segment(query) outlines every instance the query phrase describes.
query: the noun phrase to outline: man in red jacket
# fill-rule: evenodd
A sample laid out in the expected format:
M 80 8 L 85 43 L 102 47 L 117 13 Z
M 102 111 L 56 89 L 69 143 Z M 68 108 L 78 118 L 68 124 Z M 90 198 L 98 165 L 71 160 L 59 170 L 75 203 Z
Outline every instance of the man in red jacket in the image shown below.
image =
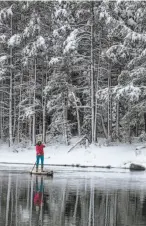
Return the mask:
M 41 171 L 43 172 L 44 158 L 44 149 L 45 145 L 41 143 L 43 142 L 39 141 L 38 141 L 36 145 L 36 172 L 38 172 L 39 161 L 41 160 Z

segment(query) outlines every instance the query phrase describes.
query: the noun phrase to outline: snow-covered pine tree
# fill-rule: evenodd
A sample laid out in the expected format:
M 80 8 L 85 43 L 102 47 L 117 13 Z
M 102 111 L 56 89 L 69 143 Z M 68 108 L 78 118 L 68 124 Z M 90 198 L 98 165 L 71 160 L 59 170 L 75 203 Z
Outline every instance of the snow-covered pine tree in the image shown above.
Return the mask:
M 20 40 L 21 40 L 19 33 L 15 34 L 17 30 L 16 23 L 15 25 L 14 20 L 17 24 L 20 15 L 19 12 L 15 11 L 17 7 L 17 3 L 12 4 L 11 2 L 1 2 L 1 7 L 0 16 L 1 24 L 0 28 L 1 36 L 1 48 L 2 52 L 1 65 L 1 80 L 2 84 L 6 84 L 3 87 L 3 95 L 2 92 L 3 103 L 5 106 L 5 111 L 7 105 L 8 109 L 8 110 L 4 116 L 3 114 L 0 116 L 5 118 L 0 122 L 5 121 L 5 124 L 3 128 L 3 136 L 5 133 L 5 137 L 9 137 L 9 145 L 12 146 L 14 140 L 15 134 L 14 135 L 15 130 L 16 120 L 16 109 L 15 94 L 14 90 L 15 82 L 14 76 L 17 72 L 16 65 L 16 54 L 18 57 L 17 48 L 13 51 L 13 46 L 16 46 L 20 44 Z M 6 121 L 10 122 L 7 126 Z M 6 95 L 7 92 L 7 97 Z M 9 110 L 9 115 L 8 113 Z
M 31 130 L 33 135 L 28 139 L 31 140 L 31 138 L 34 145 L 36 140 L 36 136 L 40 133 L 42 138 L 43 125 L 47 122 L 45 122 L 45 115 L 42 121 L 42 119 L 44 112 L 45 106 L 41 104 L 44 100 L 42 97 L 43 86 L 45 86 L 45 83 L 43 83 L 44 77 L 46 81 L 47 68 L 46 57 L 48 53 L 49 37 L 48 33 L 50 29 L 50 24 L 46 23 L 46 21 L 50 21 L 51 12 L 46 18 L 43 14 L 45 11 L 50 12 L 50 3 L 48 2 L 45 6 L 43 2 L 34 2 L 30 4 L 29 15 L 29 19 L 27 24 L 22 33 L 24 43 L 25 43 L 22 54 L 23 58 L 22 59 L 23 66 L 25 69 L 25 73 L 29 74 L 28 75 L 28 84 L 27 89 L 29 95 L 22 100 L 21 106 L 22 106 L 24 122 L 27 118 L 29 125 L 29 130 L 31 135 Z M 31 9 L 33 4 L 33 10 Z M 33 88 L 33 93 L 32 91 Z
M 98 102 L 98 98 L 96 96 L 96 92 L 99 91 L 99 85 L 101 86 L 102 80 L 107 76 L 109 69 L 106 65 L 106 60 L 102 57 L 101 53 L 103 47 L 105 49 L 109 44 L 105 37 L 107 33 L 102 24 L 100 17 L 100 13 L 104 10 L 105 6 L 102 2 L 78 2 L 76 7 L 74 7 L 74 23 L 71 24 L 71 31 L 65 42 L 65 47 L 64 52 L 67 57 L 68 55 L 68 63 L 70 66 L 70 72 L 72 76 L 74 75 L 77 81 L 74 83 L 77 97 L 80 98 L 81 105 L 77 107 L 83 112 L 81 120 L 81 126 L 83 133 L 87 133 L 93 143 L 97 140 L 97 130 L 100 134 L 100 128 L 97 129 L 97 123 L 99 127 L 103 127 L 106 134 L 106 130 L 103 119 L 103 110 Z
M 108 25 L 108 31 L 111 41 L 110 48 L 106 52 L 106 57 L 112 62 L 112 67 L 119 68 L 119 81 L 117 86 L 113 90 L 114 97 L 118 99 L 119 105 L 117 115 L 121 127 L 121 123 L 124 122 L 124 128 L 126 133 L 130 131 L 137 131 L 137 120 L 141 121 L 144 129 L 144 121 L 141 116 L 144 112 L 142 109 L 143 101 L 144 97 L 143 92 L 144 91 L 142 87 L 144 75 L 143 73 L 144 63 L 145 41 L 145 37 L 144 32 L 145 32 L 144 23 L 144 16 L 145 12 L 144 8 L 145 4 L 144 2 L 109 2 L 106 6 L 106 11 L 104 11 L 103 16 L 106 21 Z M 133 134 L 129 133 L 129 137 Z M 137 79 L 138 83 L 134 81 Z M 120 112 L 120 119 L 119 116 L 119 111 Z M 114 103 L 116 100 L 114 98 Z

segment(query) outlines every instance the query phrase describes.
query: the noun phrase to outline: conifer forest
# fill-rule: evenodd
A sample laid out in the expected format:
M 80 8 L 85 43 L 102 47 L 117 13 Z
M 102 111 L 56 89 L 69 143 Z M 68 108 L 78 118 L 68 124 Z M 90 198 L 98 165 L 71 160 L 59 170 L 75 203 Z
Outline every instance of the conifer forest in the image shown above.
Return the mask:
M 109 141 L 130 142 L 135 138 L 146 140 L 146 66 L 146 1 L 111 1 L 103 0 L 101 1 L 0 1 L 0 141 L 9 143 L 11 147 L 13 144 L 26 143 L 34 144 L 40 135 L 43 142 L 49 142 L 55 140 L 69 144 L 70 138 L 77 136 L 81 137 L 86 136 L 91 143 L 96 143 L 101 136 Z

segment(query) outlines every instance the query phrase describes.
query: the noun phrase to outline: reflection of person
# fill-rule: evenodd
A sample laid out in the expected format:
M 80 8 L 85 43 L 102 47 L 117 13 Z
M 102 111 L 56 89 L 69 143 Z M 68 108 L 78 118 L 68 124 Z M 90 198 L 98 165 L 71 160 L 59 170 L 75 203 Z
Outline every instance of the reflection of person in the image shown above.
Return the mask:
M 46 193 L 45 195 L 44 190 L 44 179 L 45 178 L 41 177 L 36 176 L 36 183 L 35 190 L 33 194 L 33 201 L 36 212 L 38 216 L 39 219 L 40 215 L 41 210 L 42 211 L 45 212 L 43 211 L 48 210 L 48 206 L 47 201 L 48 203 L 48 196 L 50 196 Z
M 39 141 L 38 141 L 36 145 L 36 172 L 38 172 L 39 161 L 41 160 L 41 172 L 43 172 L 44 158 L 44 149 L 45 145 L 41 143 L 43 142 Z
M 34 193 L 33 200 L 36 212 L 36 215 L 35 220 L 36 218 L 35 226 L 38 226 L 43 225 L 43 216 L 44 200 L 44 189 L 43 178 L 38 177 L 40 178 L 38 178 L 36 175 L 36 185 Z M 40 179 L 39 181 L 37 180 Z
M 41 178 L 41 182 L 39 187 L 38 183 L 38 179 L 36 176 L 36 189 L 34 195 L 34 204 L 36 208 L 36 211 L 39 211 L 40 208 L 43 204 L 43 194 L 44 190 L 43 185 L 43 178 Z

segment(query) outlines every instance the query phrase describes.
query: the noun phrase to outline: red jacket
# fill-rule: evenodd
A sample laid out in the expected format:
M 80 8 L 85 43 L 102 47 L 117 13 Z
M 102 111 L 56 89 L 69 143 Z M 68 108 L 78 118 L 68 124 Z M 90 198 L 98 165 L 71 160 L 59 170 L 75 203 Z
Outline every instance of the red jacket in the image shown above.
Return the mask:
M 44 155 L 44 150 L 42 149 L 46 146 L 43 144 L 39 145 L 36 145 L 36 154 L 39 155 Z

